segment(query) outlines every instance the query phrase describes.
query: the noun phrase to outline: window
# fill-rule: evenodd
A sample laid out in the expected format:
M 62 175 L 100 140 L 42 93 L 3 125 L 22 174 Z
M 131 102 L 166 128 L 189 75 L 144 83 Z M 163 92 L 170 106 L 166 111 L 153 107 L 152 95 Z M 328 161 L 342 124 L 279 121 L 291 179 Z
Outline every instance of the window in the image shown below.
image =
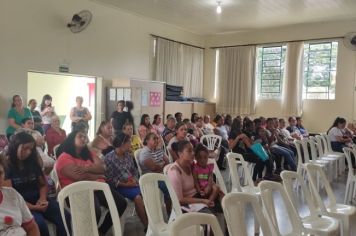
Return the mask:
M 286 46 L 279 45 L 281 46 L 275 46 L 257 47 L 257 68 L 256 73 L 258 98 L 263 99 L 272 99 L 281 97 L 282 86 L 282 82 L 284 70 L 285 54 L 286 50 Z
M 304 43 L 304 70 L 303 93 L 303 99 L 327 99 L 331 100 L 335 98 L 336 70 L 337 62 L 338 42 L 317 42 L 313 43 Z

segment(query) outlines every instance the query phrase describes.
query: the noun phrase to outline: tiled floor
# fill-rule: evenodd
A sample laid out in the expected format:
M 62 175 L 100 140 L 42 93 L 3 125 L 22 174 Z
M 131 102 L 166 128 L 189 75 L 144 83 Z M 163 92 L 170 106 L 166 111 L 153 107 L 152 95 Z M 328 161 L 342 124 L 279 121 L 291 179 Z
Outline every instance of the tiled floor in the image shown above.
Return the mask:
M 143 227 L 137 216 L 133 216 L 128 219 L 125 225 L 125 229 L 124 234 L 126 236 L 144 236 Z M 348 176 L 344 175 L 340 177 L 335 181 L 335 179 L 331 184 L 337 199 L 337 203 L 342 203 L 344 198 L 346 178 Z M 250 235 L 253 235 L 254 227 L 252 216 L 252 212 L 247 212 L 246 216 L 247 218 L 247 222 L 248 228 Z M 226 183 L 228 190 L 230 189 L 229 171 L 227 168 L 222 174 Z M 281 205 L 277 205 L 277 211 L 278 217 L 282 217 L 286 215 L 285 209 Z M 290 222 L 284 222 L 286 223 L 280 226 L 282 231 L 285 232 L 290 229 Z M 302 206 L 300 206 L 300 212 L 306 212 L 306 209 Z M 278 202 L 279 196 L 276 196 L 276 202 Z M 299 197 L 300 204 L 302 204 L 301 197 Z

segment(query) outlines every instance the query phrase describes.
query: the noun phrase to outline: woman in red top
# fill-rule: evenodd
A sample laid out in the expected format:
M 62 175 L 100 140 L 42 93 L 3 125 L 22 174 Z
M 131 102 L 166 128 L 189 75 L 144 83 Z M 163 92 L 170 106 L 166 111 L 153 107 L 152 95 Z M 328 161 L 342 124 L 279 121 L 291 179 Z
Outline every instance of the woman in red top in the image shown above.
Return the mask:
M 47 129 L 45 139 L 47 143 L 48 149 L 48 155 L 54 156 L 56 154 L 53 152 L 53 148 L 57 145 L 62 143 L 66 138 L 66 134 L 65 130 L 60 128 L 60 122 L 59 117 L 55 115 L 54 117 L 53 115 L 51 122 L 51 127 Z

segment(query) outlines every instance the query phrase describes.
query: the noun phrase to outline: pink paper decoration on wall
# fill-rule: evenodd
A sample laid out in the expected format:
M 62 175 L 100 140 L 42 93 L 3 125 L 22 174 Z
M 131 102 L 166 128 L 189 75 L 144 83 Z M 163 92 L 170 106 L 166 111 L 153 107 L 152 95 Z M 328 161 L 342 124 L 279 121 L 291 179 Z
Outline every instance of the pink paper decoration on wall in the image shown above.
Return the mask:
M 155 107 L 159 107 L 161 104 L 161 92 L 150 92 L 150 106 Z

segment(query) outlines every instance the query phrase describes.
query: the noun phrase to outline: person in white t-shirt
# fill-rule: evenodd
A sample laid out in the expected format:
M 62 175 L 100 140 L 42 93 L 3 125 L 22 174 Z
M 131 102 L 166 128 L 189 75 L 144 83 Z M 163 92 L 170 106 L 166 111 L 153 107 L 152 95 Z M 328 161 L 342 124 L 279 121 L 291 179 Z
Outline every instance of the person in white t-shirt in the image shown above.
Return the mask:
M 346 126 L 346 122 L 345 118 L 337 117 L 332 125 L 329 129 L 327 133 L 330 139 L 331 143 L 332 150 L 338 152 L 343 152 L 343 147 L 349 146 L 352 142 L 352 137 L 348 136 L 346 130 L 345 131 Z
M 35 221 L 22 196 L 14 189 L 10 187 L 4 187 L 4 176 L 5 172 L 4 167 L 4 159 L 0 155 L 0 235 L 5 236 L 26 236 L 24 235 L 33 236 L 38 236 L 40 235 L 38 227 Z
M 203 124 L 203 132 L 206 134 L 214 134 L 214 129 L 215 127 L 210 123 L 210 119 L 211 119 L 209 115 L 205 115 L 203 119 L 204 123 Z

